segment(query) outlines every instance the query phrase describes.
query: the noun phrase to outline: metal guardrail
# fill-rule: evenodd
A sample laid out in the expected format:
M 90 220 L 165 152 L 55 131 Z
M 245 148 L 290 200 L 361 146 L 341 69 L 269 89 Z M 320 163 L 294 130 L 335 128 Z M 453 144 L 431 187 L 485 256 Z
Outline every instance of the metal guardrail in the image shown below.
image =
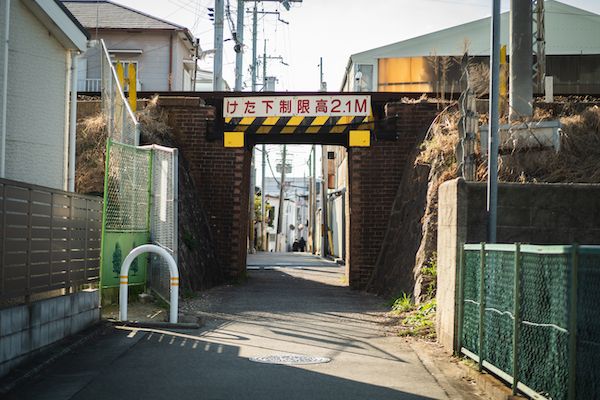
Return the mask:
M 459 284 L 457 348 L 464 354 L 478 362 L 480 370 L 485 368 L 511 384 L 515 394 L 520 391 L 533 398 L 574 399 L 600 397 L 600 387 L 597 383 L 600 369 L 596 361 L 600 356 L 600 323 L 598 319 L 600 276 L 600 246 L 551 246 L 482 244 L 461 245 Z
M 102 220 L 102 199 L 23 183 L 0 178 L 0 301 L 61 289 L 66 289 L 99 281 Z

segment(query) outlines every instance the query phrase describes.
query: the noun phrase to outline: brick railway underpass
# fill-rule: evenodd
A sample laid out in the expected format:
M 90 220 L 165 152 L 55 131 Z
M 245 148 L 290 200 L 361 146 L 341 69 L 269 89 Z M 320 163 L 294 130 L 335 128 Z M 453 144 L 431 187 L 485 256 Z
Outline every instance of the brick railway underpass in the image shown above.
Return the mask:
M 408 161 L 414 148 L 422 143 L 429 127 L 439 112 L 437 103 L 410 101 L 401 101 L 408 95 L 400 93 L 256 93 L 207 92 L 202 93 L 159 93 L 159 105 L 167 111 L 170 125 L 202 198 L 224 274 L 234 279 L 244 273 L 246 266 L 252 148 L 258 144 L 320 144 L 345 146 L 348 151 L 348 212 L 346 216 L 346 257 L 347 278 L 351 289 L 362 289 L 366 286 L 378 257 L 392 208 L 404 171 L 413 165 Z M 149 97 L 154 93 L 139 93 L 140 98 Z

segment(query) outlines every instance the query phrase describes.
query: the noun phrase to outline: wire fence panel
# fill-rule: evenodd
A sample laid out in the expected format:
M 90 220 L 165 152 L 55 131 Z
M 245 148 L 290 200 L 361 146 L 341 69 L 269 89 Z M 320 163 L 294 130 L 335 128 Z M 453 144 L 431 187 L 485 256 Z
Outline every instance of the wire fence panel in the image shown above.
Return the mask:
M 106 202 L 106 229 L 110 231 L 147 231 L 149 227 L 148 217 L 149 213 L 149 199 L 151 164 L 151 151 L 109 141 L 106 190 L 105 196 Z
M 101 61 L 102 79 L 102 113 L 107 118 L 108 130 L 108 137 L 115 142 L 135 146 L 139 146 L 139 124 L 125 96 L 120 82 L 107 49 L 104 41 L 101 39 L 102 53 Z
M 177 263 L 177 250 L 178 242 L 177 225 L 178 217 L 177 213 L 178 195 L 177 189 L 178 185 L 178 154 L 177 149 L 155 145 L 139 147 L 151 150 L 152 154 L 152 172 L 151 185 L 152 189 L 151 220 L 151 239 L 152 243 L 161 247 L 168 251 Z M 170 269 L 164 258 L 153 255 L 150 259 L 150 280 L 153 288 L 163 296 L 168 298 L 170 291 Z
M 575 398 L 580 399 L 600 398 L 600 373 L 598 365 L 600 357 L 600 247 L 580 246 L 578 254 L 577 270 L 578 274 L 577 285 L 577 320 L 576 379 Z
M 512 384 L 516 393 L 517 388 L 532 397 L 558 399 L 600 398 L 600 386 L 597 379 L 600 373 L 597 361 L 600 357 L 600 304 L 598 292 L 600 285 L 600 246 L 464 245 L 460 282 L 462 293 L 459 333 L 461 351 Z

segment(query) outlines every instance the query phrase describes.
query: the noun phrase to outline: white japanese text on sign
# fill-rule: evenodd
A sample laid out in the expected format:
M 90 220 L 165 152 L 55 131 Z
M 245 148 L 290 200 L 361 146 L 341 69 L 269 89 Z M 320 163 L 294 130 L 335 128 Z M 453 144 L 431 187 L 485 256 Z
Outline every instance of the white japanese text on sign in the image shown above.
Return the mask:
M 280 96 L 258 97 L 240 97 L 224 98 L 223 116 L 227 118 L 236 117 L 313 117 L 326 116 L 330 117 L 337 116 L 371 116 L 371 100 L 370 95 L 308 95 L 306 96 Z

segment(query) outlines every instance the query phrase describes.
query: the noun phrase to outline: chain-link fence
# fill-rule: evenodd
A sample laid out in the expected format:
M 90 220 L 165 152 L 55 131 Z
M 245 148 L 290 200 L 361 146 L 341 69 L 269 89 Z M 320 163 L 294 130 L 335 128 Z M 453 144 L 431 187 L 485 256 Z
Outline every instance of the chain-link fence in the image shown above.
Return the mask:
M 135 146 L 139 146 L 139 124 L 125 96 L 120 82 L 103 39 L 101 40 L 102 52 L 101 62 L 102 84 L 102 113 L 107 119 L 108 137 L 116 142 Z
M 462 353 L 476 360 L 479 364 L 513 385 L 514 391 L 519 390 L 532 397 L 559 399 L 600 398 L 600 385 L 597 380 L 600 370 L 595 361 L 600 355 L 600 332 L 598 288 L 600 284 L 600 246 L 481 245 L 464 245 L 461 255 L 461 269 L 459 283 L 459 347 Z
M 152 243 L 167 249 L 177 262 L 177 189 L 178 185 L 177 150 L 156 145 L 146 146 L 139 146 L 139 124 L 123 92 L 123 85 L 114 67 L 105 43 L 101 40 L 102 54 L 102 111 L 107 119 L 108 137 L 105 188 L 105 214 L 102 255 L 103 259 L 102 287 L 119 287 L 118 277 L 120 265 L 128 251 L 142 244 Z M 145 267 L 147 255 L 142 255 L 131 264 L 129 284 L 145 284 L 149 282 L 163 296 L 168 297 L 170 290 L 170 271 L 165 261 L 156 257 L 150 257 L 150 275 Z
M 152 193 L 150 229 L 152 242 L 168 251 L 177 263 L 177 243 L 178 239 L 177 228 L 178 217 L 177 213 L 178 195 L 178 154 L 177 149 L 155 145 L 138 147 L 150 150 L 152 155 L 152 172 L 151 189 Z M 168 298 L 170 287 L 170 270 L 165 260 L 156 256 L 151 256 L 149 274 L 153 289 Z

